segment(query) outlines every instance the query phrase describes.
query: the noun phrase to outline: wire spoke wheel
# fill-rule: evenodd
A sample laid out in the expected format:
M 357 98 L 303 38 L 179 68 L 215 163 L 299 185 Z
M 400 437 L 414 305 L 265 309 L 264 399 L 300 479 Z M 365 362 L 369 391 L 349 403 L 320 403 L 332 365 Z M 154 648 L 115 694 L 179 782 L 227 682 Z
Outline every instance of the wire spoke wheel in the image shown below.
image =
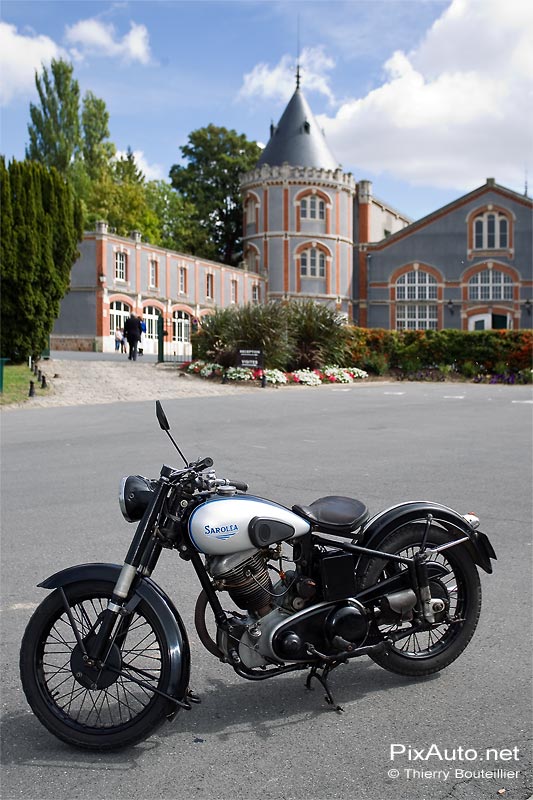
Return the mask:
M 481 606 L 481 588 L 478 573 L 467 550 L 462 545 L 431 556 L 429 563 L 441 566 L 447 572 L 437 578 L 430 578 L 429 585 L 432 598 L 438 598 L 444 601 L 445 611 L 430 629 L 422 629 L 410 620 L 399 619 L 382 624 L 377 620 L 377 627 L 381 636 L 404 631 L 405 636 L 395 641 L 386 653 L 371 656 L 376 663 L 394 672 L 407 675 L 427 675 L 444 668 L 457 658 L 468 644 L 476 628 Z M 404 526 L 391 534 L 374 549 L 411 559 L 419 551 L 424 525 L 411 524 Z M 358 572 L 361 588 L 367 588 L 407 567 L 379 556 L 366 560 Z M 433 526 L 429 532 L 426 548 L 431 549 L 451 541 L 450 535 L 443 529 Z
M 165 636 L 153 611 L 144 601 L 139 602 L 134 612 L 120 620 L 102 668 L 98 669 L 87 666 L 60 593 L 55 591 L 39 607 L 28 625 L 21 648 L 21 677 L 28 702 L 43 724 L 59 738 L 83 747 L 102 749 L 122 746 L 142 740 L 163 720 L 168 710 L 168 702 L 153 689 L 164 690 L 169 671 L 169 659 Z M 69 609 L 81 640 L 88 646 L 92 637 L 97 633 L 102 613 L 106 609 L 113 587 L 110 583 L 72 585 L 66 588 Z

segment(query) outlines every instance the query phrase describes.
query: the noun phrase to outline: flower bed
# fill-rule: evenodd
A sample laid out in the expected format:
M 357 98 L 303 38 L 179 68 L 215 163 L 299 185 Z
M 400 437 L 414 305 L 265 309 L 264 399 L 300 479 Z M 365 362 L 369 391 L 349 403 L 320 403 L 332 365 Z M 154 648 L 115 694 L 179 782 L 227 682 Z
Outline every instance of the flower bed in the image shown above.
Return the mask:
M 357 380 L 368 378 L 368 373 L 356 367 L 342 368 L 336 365 L 328 366 L 321 370 L 300 369 L 286 374 L 278 369 L 254 370 L 242 367 L 229 367 L 225 369 L 220 364 L 198 360 L 182 366 L 188 373 L 196 374 L 204 378 L 220 378 L 226 381 L 259 381 L 264 377 L 266 383 L 273 385 L 297 384 L 311 386 L 334 383 L 351 383 Z

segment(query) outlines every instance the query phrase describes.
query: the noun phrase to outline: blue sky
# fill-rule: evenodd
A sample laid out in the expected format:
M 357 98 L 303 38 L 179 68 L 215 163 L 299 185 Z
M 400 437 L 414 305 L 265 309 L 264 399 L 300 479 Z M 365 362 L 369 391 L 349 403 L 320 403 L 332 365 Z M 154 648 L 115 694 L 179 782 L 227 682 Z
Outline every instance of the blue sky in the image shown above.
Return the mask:
M 131 146 L 148 177 L 168 178 L 169 167 L 180 160 L 180 149 L 191 131 L 211 123 L 233 129 L 265 144 L 271 120 L 277 122 L 295 86 L 294 75 L 299 42 L 303 90 L 338 161 L 357 178 L 373 180 L 375 195 L 416 219 L 483 183 L 488 176 L 518 192 L 523 192 L 526 174 L 533 172 L 533 3 L 528 0 L 300 0 L 290 2 L 239 0 L 156 0 L 132 2 L 93 2 L 89 0 L 2 0 L 0 28 L 0 57 L 1 151 L 8 159 L 24 157 L 30 102 L 35 102 L 34 71 L 54 57 L 64 57 L 73 62 L 82 93 L 90 90 L 105 101 L 110 114 L 111 137 L 120 152 Z

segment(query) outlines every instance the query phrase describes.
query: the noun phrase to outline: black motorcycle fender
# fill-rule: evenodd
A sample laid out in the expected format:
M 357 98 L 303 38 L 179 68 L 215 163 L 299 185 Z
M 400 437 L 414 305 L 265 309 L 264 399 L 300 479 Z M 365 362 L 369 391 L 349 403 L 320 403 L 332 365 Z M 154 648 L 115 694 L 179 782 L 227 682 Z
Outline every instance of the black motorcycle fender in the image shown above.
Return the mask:
M 412 522 L 419 522 L 424 524 L 430 514 L 434 522 L 446 529 L 455 538 L 463 538 L 467 536 L 469 541 L 460 546 L 466 547 L 473 561 L 487 573 L 492 573 L 491 559 L 496 559 L 496 554 L 487 536 L 480 531 L 474 529 L 465 518 L 452 509 L 437 503 L 425 501 L 410 501 L 386 509 L 370 519 L 363 529 L 362 538 L 357 541 L 358 545 L 373 549 L 379 550 L 381 542 L 392 532 L 398 528 Z
M 171 666 L 168 684 L 162 691 L 179 700 L 183 700 L 188 690 L 190 674 L 190 647 L 185 627 L 179 613 L 166 593 L 152 579 L 143 577 L 136 586 L 135 594 L 149 605 L 157 616 L 164 630 Z M 91 563 L 70 567 L 53 574 L 37 586 L 51 590 L 82 581 L 106 581 L 115 584 L 121 571 L 121 566 L 108 563 Z M 169 717 L 179 708 L 169 701 Z

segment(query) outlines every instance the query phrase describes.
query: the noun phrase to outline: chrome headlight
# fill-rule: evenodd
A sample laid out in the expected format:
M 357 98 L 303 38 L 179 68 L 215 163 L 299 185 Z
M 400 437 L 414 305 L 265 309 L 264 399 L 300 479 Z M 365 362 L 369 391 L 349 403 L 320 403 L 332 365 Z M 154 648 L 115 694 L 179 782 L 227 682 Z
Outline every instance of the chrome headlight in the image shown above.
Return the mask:
M 137 475 L 124 477 L 121 482 L 119 493 L 119 503 L 121 511 L 126 521 L 131 522 L 137 521 L 141 519 L 152 497 L 157 482 Z

